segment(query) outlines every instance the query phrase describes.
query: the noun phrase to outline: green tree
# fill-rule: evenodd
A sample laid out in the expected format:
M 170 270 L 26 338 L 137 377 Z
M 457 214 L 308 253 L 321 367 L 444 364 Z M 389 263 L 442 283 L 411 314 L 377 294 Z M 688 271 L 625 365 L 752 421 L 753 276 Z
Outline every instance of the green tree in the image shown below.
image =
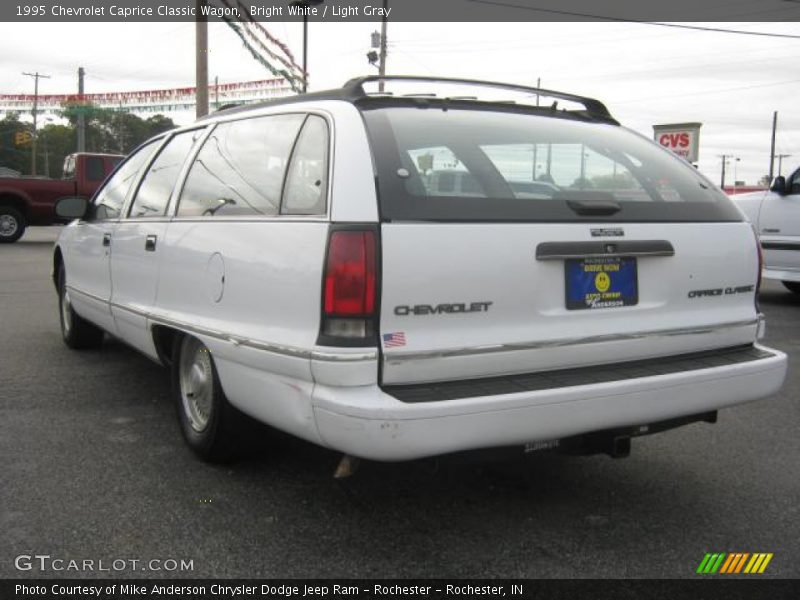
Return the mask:
M 67 125 L 48 124 L 38 129 L 37 148 L 37 161 L 39 174 L 57 178 L 61 178 L 64 158 L 77 150 L 77 122 L 79 112 L 83 112 L 85 119 L 85 146 L 87 152 L 126 154 L 151 137 L 174 128 L 175 124 L 169 117 L 159 114 L 143 119 L 134 114 L 122 111 L 91 107 L 66 106 L 60 115 L 68 121 Z M 32 134 L 32 127 L 30 123 L 20 121 L 18 113 L 8 113 L 0 122 L 0 166 L 10 168 L 25 174 L 30 173 L 31 151 L 30 143 L 18 144 L 18 132 Z
M 83 107 L 67 107 L 64 112 L 64 116 L 68 118 L 73 127 L 77 125 L 78 112 L 83 111 L 85 115 L 86 129 L 86 151 L 126 154 L 154 135 L 170 130 L 176 126 L 171 119 L 160 114 L 152 116 L 145 120 L 132 113 L 125 112 L 121 110 L 106 109 L 89 106 Z
M 75 151 L 77 144 L 77 133 L 74 127 L 66 125 L 48 124 L 39 131 L 37 142 L 37 161 L 42 174 L 50 177 L 61 178 L 63 173 L 63 165 L 65 156 Z
M 9 112 L 0 122 L 0 166 L 16 170 L 22 173 L 30 172 L 30 143 L 19 143 L 18 134 L 23 133 L 32 134 L 32 125 L 19 121 L 19 115 L 15 112 Z

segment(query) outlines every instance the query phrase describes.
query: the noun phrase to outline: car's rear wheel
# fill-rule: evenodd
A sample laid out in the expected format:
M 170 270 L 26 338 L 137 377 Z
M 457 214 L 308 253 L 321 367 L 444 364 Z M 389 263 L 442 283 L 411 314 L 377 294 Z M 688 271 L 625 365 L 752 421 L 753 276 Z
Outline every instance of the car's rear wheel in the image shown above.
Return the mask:
M 26 222 L 23 214 L 15 208 L 6 206 L 0 206 L 0 243 L 11 243 L 15 242 L 22 237 L 26 227 Z
M 188 335 L 184 335 L 173 343 L 172 370 L 173 392 L 175 398 L 181 430 L 187 443 L 197 455 L 209 462 L 219 462 L 231 458 L 236 448 L 235 443 L 237 425 L 242 421 L 242 416 L 227 400 L 222 389 L 214 361 L 207 347 L 198 339 Z
M 800 282 L 786 281 L 782 281 L 783 285 L 789 290 L 796 294 L 800 294 Z
M 67 346 L 73 349 L 82 349 L 97 348 L 103 343 L 104 331 L 78 315 L 73 309 L 69 292 L 66 286 L 66 277 L 65 268 L 63 263 L 59 266 L 58 277 L 59 314 L 62 337 Z

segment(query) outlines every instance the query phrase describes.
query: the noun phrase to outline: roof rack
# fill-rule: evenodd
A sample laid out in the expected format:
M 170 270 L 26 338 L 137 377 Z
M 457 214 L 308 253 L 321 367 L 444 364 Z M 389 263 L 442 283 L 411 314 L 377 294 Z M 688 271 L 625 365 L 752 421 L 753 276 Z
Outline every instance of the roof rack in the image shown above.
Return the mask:
M 577 103 L 583 105 L 587 114 L 592 117 L 603 120 L 616 122 L 605 105 L 601 101 L 591 98 L 547 89 L 531 87 L 514 84 L 468 79 L 422 76 L 387 76 L 372 75 L 354 78 L 345 83 L 342 90 L 345 94 L 355 99 L 374 96 L 365 92 L 363 85 L 372 82 L 402 81 L 440 83 L 447 83 L 519 91 Z M 463 97 L 453 97 L 449 99 L 463 99 Z

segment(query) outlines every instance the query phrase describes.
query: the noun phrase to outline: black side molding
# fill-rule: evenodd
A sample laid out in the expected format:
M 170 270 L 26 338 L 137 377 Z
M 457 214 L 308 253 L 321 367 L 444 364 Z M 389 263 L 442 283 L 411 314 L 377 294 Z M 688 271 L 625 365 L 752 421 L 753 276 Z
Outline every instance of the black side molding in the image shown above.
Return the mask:
M 784 242 L 761 242 L 762 249 L 769 250 L 793 250 L 795 251 L 800 250 L 800 243 Z
M 574 258 L 609 257 L 624 256 L 674 256 L 675 252 L 671 242 L 664 240 L 651 240 L 637 241 L 632 240 L 628 241 L 601 241 L 579 242 L 544 242 L 537 245 L 536 250 L 536 260 L 560 260 Z

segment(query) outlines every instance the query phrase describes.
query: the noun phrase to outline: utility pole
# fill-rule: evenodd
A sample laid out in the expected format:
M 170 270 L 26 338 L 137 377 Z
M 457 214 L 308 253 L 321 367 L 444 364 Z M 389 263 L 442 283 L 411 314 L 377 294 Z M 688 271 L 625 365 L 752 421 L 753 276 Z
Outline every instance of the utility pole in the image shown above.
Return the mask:
M 533 148 L 533 156 L 532 177 L 532 181 L 536 181 L 536 168 L 538 157 L 538 144 L 534 141 Z M 536 106 L 538 107 L 540 104 L 540 96 L 537 92 L 536 97 Z M 541 88 L 541 79 L 540 76 L 537 80 L 537 89 Z
M 321 4 L 325 0 L 295 0 L 291 2 L 291 6 L 297 7 L 301 9 L 303 17 L 303 61 L 302 68 L 303 72 L 302 93 L 307 93 L 308 81 L 308 69 L 307 65 L 308 51 L 308 18 L 310 13 L 311 7 Z
M 214 86 L 215 96 L 215 110 L 219 110 L 219 77 L 215 75 L 215 82 Z
M 383 0 L 383 11 L 381 31 L 379 62 L 379 75 L 381 78 L 386 76 L 387 45 L 388 9 L 388 0 Z M 383 79 L 379 80 L 379 92 L 383 92 L 385 88 L 385 83 Z
M 779 154 L 774 157 L 778 158 L 778 171 L 777 173 L 779 177 L 782 173 L 782 160 L 783 158 L 787 158 L 791 156 L 790 154 Z
M 77 152 L 85 152 L 85 111 L 86 109 L 84 97 L 84 83 L 85 71 L 83 67 L 79 67 L 78 72 L 78 98 L 79 102 L 77 120 Z
M 777 122 L 778 112 L 774 111 L 773 117 L 773 121 L 771 143 L 770 162 L 769 175 L 770 185 L 772 181 L 774 173 L 774 166 L 775 150 L 776 138 Z
M 303 72 L 302 90 L 303 94 L 307 93 L 308 81 L 308 69 L 307 65 L 308 43 L 308 14 L 304 12 L 303 17 L 303 66 L 302 64 Z
M 196 118 L 200 118 L 208 114 L 208 26 L 207 17 L 202 14 L 201 8 L 206 4 L 206 0 L 196 0 Z
M 40 74 L 38 71 L 34 73 L 30 73 L 24 72 L 23 75 L 33 77 L 35 82 L 34 87 L 34 102 L 32 111 L 33 121 L 32 149 L 31 160 L 31 176 L 36 176 L 37 165 L 36 161 L 37 135 L 38 92 L 38 84 L 40 78 L 50 78 L 49 75 Z
M 718 156 L 721 158 L 721 180 L 720 187 L 724 189 L 725 184 L 726 166 L 728 160 L 732 155 L 723 154 Z
M 119 103 L 118 123 L 119 147 L 119 154 L 125 154 L 124 149 L 124 125 L 123 104 L 121 100 Z

